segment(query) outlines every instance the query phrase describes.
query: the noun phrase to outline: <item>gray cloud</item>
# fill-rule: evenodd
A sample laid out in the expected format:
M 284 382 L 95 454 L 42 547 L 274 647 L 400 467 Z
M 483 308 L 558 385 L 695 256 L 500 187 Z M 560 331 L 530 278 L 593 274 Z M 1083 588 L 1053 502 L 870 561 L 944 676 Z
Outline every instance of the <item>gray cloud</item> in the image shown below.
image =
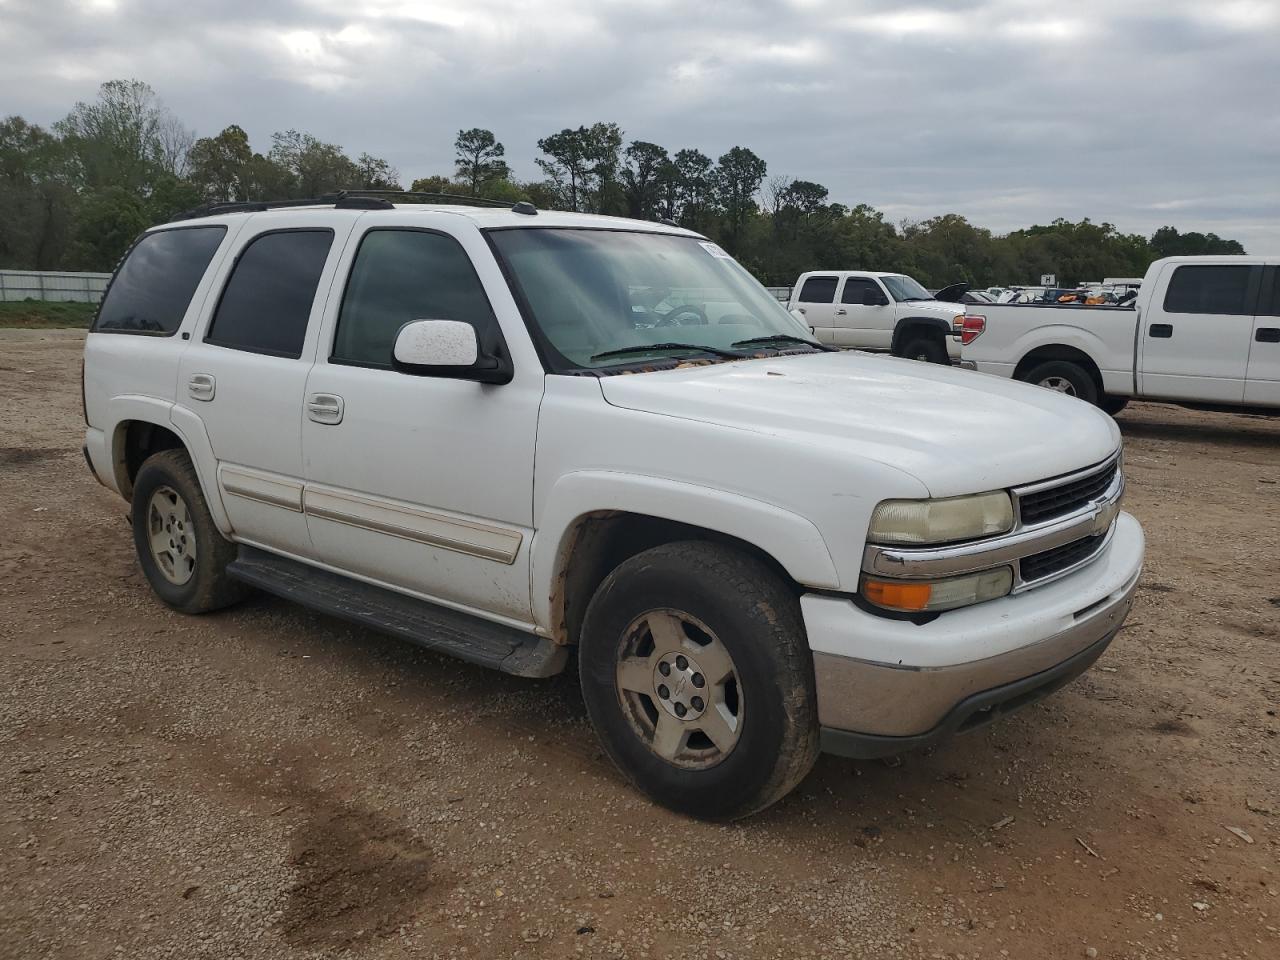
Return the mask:
M 242 0 L 179 4 L 157 0 L 0 0 L 0 110 L 49 124 L 108 78 L 132 76 L 149 81 L 178 114 L 205 135 L 237 122 L 264 148 L 272 131 L 296 126 L 349 149 L 385 156 L 408 178 L 450 170 L 456 129 L 477 125 L 495 129 L 519 175 L 534 176 L 535 140 L 564 126 L 614 119 L 632 137 L 718 154 L 738 143 L 766 158 L 771 172 L 821 181 L 844 203 L 872 203 L 897 220 L 955 211 L 999 231 L 1060 216 L 1111 221 L 1125 231 L 1149 233 L 1164 222 L 1238 238 L 1253 252 L 1280 252 L 1280 115 L 1273 101 L 1280 86 L 1280 5 L 1274 0 L 1081 0 L 1051 7 L 1035 0 L 936 0 L 909 7 L 889 0 L 703 0 L 558 0 L 540 3 L 511 0 Z

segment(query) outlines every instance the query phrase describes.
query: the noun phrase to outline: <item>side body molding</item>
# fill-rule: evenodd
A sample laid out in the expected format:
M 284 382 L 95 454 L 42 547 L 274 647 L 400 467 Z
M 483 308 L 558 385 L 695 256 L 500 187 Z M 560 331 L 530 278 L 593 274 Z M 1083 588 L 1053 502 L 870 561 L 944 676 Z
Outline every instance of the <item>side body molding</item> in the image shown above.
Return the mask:
M 580 471 L 561 476 L 548 493 L 532 542 L 531 591 L 534 620 L 545 631 L 555 622 L 552 597 L 571 553 L 577 521 L 588 515 L 611 512 L 637 513 L 709 529 L 749 542 L 773 557 L 797 582 L 814 588 L 839 589 L 839 577 L 827 546 L 816 526 L 805 518 L 768 503 L 710 487 L 659 478 L 611 471 Z

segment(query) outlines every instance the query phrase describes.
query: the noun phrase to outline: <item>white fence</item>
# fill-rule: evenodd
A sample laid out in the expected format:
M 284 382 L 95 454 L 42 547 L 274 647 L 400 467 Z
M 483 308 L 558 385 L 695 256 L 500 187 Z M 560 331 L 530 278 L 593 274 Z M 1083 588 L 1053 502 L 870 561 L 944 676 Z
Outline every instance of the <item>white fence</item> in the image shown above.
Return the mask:
M 101 298 L 111 277 L 111 273 L 57 272 L 0 270 L 0 302 L 7 302 L 27 300 L 97 303 Z

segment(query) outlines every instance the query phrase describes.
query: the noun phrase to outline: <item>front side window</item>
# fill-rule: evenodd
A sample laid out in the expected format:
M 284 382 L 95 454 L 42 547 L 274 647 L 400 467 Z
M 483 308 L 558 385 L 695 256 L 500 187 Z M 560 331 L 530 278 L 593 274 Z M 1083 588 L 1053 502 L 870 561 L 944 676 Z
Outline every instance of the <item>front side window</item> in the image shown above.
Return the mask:
M 112 280 L 93 326 L 94 331 L 141 333 L 172 335 L 177 331 L 194 294 L 226 232 L 225 226 L 214 226 L 170 229 L 146 234 L 136 243 Z
M 911 277 L 903 275 L 890 275 L 882 278 L 892 297 L 898 302 L 924 301 L 933 299 L 931 294 L 921 285 Z
M 333 238 L 331 230 L 290 230 L 263 234 L 253 239 L 241 252 L 225 287 L 205 340 L 215 345 L 252 352 L 294 358 L 300 357 L 312 306 Z
M 809 277 L 802 287 L 798 302 L 813 304 L 828 304 L 834 302 L 837 283 L 837 278 L 828 276 Z
M 1174 270 L 1164 301 L 1164 311 L 1168 313 L 1228 315 L 1250 315 L 1252 311 L 1249 302 L 1249 286 L 1253 267 L 1246 265 L 1181 265 Z
M 417 320 L 455 320 L 472 324 L 483 352 L 492 353 L 499 334 L 495 317 L 480 280 L 466 252 L 453 237 L 424 231 L 381 229 L 368 231 L 361 243 L 343 296 L 331 358 L 331 362 L 390 369 L 395 338 L 402 325 Z
M 873 281 L 863 278 L 847 278 L 845 284 L 841 299 L 843 304 L 854 305 L 863 305 L 865 301 L 866 292 L 873 291 L 878 295 L 880 294 L 879 288 Z
M 556 371 L 608 368 L 666 358 L 731 359 L 768 346 L 803 349 L 813 335 L 735 261 L 714 244 L 691 237 L 659 233 L 585 229 L 519 228 L 490 231 L 489 238 L 512 279 L 547 360 Z

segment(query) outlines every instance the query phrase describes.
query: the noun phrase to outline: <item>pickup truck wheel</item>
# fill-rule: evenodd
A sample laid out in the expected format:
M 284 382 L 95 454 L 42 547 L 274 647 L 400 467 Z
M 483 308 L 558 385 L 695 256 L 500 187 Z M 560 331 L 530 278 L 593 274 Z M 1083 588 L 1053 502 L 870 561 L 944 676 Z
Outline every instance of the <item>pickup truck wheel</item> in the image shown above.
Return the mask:
M 144 462 L 135 480 L 132 502 L 132 521 L 135 545 L 142 569 L 155 593 L 167 604 L 185 613 L 203 613 L 224 607 L 246 596 L 249 588 L 228 576 L 224 568 L 236 557 L 237 547 L 221 535 L 212 519 L 194 469 L 185 451 L 172 449 L 155 454 Z
M 812 662 L 795 595 L 762 563 L 737 551 L 711 543 L 692 541 L 657 546 L 624 562 L 605 579 L 588 606 L 580 638 L 579 666 L 584 698 L 591 721 L 610 756 L 627 777 L 658 803 L 698 818 L 725 820 L 745 816 L 770 805 L 791 790 L 810 769 L 819 752 Z
M 1098 387 L 1090 375 L 1083 367 L 1068 361 L 1050 361 L 1041 364 L 1030 370 L 1024 378 L 1026 382 L 1073 396 L 1097 406 L 1099 398 Z
M 924 337 L 917 337 L 908 341 L 903 350 L 902 355 L 907 358 L 925 362 L 949 365 L 950 361 L 945 343 L 936 338 Z

